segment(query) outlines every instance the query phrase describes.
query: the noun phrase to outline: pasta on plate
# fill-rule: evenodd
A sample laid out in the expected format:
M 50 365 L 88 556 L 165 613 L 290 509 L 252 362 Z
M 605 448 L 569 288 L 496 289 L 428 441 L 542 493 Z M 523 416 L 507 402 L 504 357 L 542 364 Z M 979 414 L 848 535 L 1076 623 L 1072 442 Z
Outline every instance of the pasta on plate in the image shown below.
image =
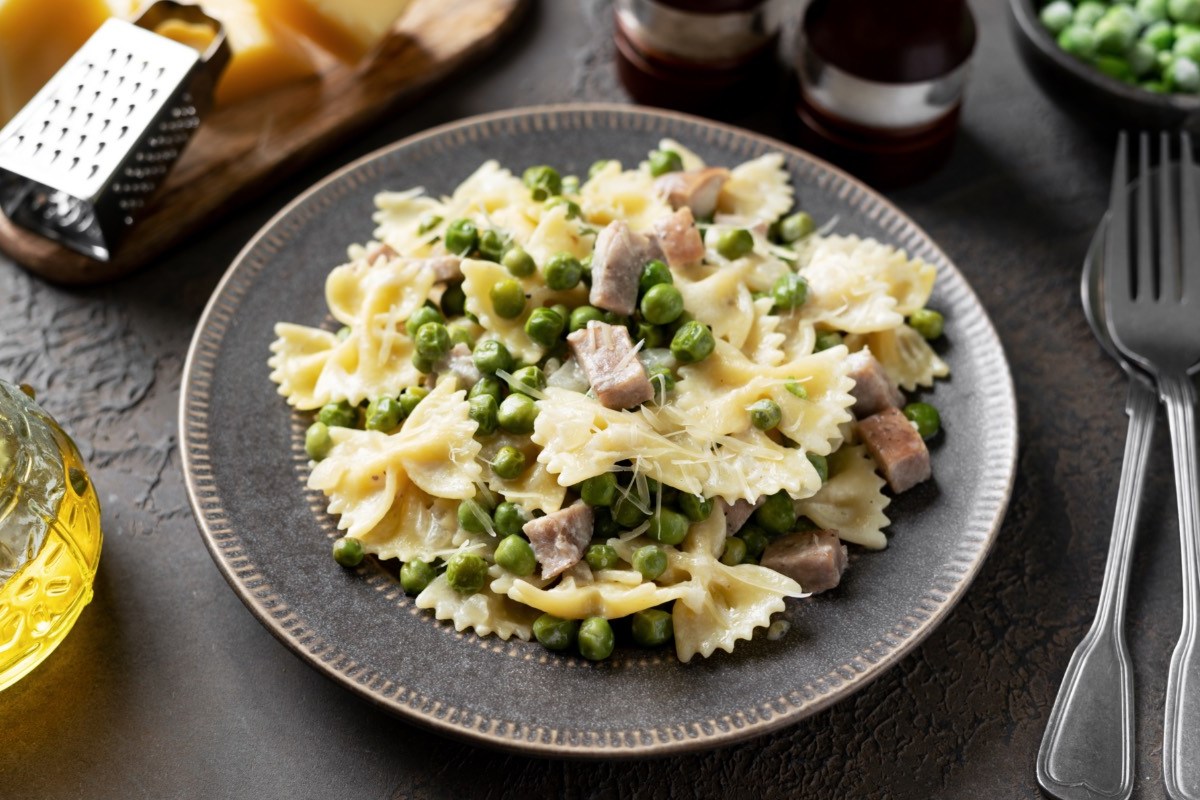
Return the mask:
M 305 433 L 309 488 L 323 492 L 344 536 L 333 545 L 337 563 L 355 567 L 367 554 L 398 565 L 400 583 L 417 605 L 464 632 L 527 640 L 597 661 L 609 657 L 619 638 L 647 648 L 672 645 L 680 661 L 734 649 L 797 599 L 835 589 L 847 565 L 847 543 L 872 551 L 886 548 L 889 498 L 932 477 L 927 441 L 939 435 L 940 417 L 932 404 L 908 401 L 903 393 L 929 389 L 950 370 L 935 348 L 943 327 L 942 315 L 926 307 L 936 276 L 933 266 L 880 242 L 821 229 L 797 204 L 783 156 L 772 152 L 731 168 L 709 165 L 679 142 L 668 140 L 632 169 L 612 160 L 596 161 L 585 179 L 537 165 L 518 175 L 494 161 L 485 162 L 447 197 L 416 188 L 377 196 L 374 241 L 350 246 L 348 262 L 330 271 L 324 291 L 333 327 L 278 322 L 268 364 L 279 392 L 295 410 L 316 415 Z

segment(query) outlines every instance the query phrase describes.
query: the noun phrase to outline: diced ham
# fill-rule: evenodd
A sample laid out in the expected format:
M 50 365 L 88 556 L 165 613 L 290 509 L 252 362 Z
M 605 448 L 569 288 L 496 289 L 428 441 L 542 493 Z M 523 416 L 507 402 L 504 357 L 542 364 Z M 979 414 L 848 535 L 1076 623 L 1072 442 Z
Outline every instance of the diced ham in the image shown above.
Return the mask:
M 576 361 L 585 374 L 599 402 L 607 408 L 622 409 L 634 407 L 653 398 L 654 390 L 644 367 L 638 358 L 628 331 L 624 326 L 616 326 L 598 321 L 591 321 L 586 328 L 572 333 L 566 338 Z
M 626 315 L 632 314 L 636 307 L 640 276 L 645 263 L 653 258 L 657 252 L 647 237 L 632 231 L 624 221 L 616 220 L 605 227 L 597 237 L 593 253 L 591 271 L 592 279 L 589 301 L 593 306 L 619 314 Z
M 545 580 L 553 578 L 580 561 L 593 533 L 593 510 L 580 500 L 570 506 L 542 517 L 532 519 L 523 526 L 523 531 L 528 538 L 542 569 L 541 577 Z
M 457 256 L 436 256 L 417 260 L 419 264 L 432 272 L 435 282 L 446 282 L 463 280 L 463 275 L 461 267 L 462 259 Z
M 702 169 L 669 173 L 658 178 L 655 182 L 655 187 L 659 194 L 676 210 L 686 206 L 698 218 L 711 218 L 716 211 L 720 190 L 730 175 L 728 169 L 713 167 Z
M 369 264 L 373 264 L 379 259 L 390 260 L 397 257 L 398 253 L 391 247 L 384 243 L 375 241 L 369 244 L 366 249 L 364 257 Z
M 706 252 L 702 237 L 696 226 L 691 208 L 683 207 L 672 215 L 654 223 L 656 241 L 669 267 L 680 267 L 695 263 L 703 259 Z
M 725 516 L 727 536 L 734 536 L 739 532 L 757 508 L 766 500 L 763 496 L 755 504 L 741 498 L 731 505 L 720 498 L 716 499 L 718 504 Z
M 904 401 L 903 394 L 893 385 L 884 368 L 867 348 L 850 354 L 846 361 L 849 368 L 848 374 L 856 383 L 851 393 L 856 400 L 852 410 L 857 417 L 862 418 L 875 414 L 887 408 L 901 406 Z
M 836 531 L 819 530 L 815 531 L 790 533 L 776 539 L 767 546 L 760 560 L 761 566 L 775 570 L 795 580 L 805 592 L 818 593 L 837 587 L 848 562 L 847 548 L 840 542 Z
M 454 345 L 448 353 L 437 364 L 434 371 L 439 374 L 453 374 L 457 379 L 457 389 L 470 389 L 482 378 L 482 374 L 474 363 L 470 348 L 465 343 L 459 343 Z
M 930 455 L 924 441 L 913 425 L 899 409 L 892 407 L 858 422 L 858 432 L 864 443 L 890 487 L 895 493 L 901 493 L 930 478 L 932 474 Z

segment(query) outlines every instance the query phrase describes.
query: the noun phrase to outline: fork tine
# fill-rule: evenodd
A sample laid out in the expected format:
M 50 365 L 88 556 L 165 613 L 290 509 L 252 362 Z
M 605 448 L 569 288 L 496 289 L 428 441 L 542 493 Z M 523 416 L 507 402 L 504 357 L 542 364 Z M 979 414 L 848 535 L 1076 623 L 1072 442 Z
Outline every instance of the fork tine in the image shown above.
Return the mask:
M 1159 202 L 1159 215 L 1158 258 L 1160 286 L 1160 296 L 1173 302 L 1178 296 L 1178 230 L 1177 226 L 1178 214 L 1178 206 L 1175 198 L 1173 172 L 1170 157 L 1170 135 L 1164 130 L 1160 135 L 1159 167 L 1158 174 Z
M 1111 308 L 1129 304 L 1132 299 L 1131 271 L 1129 257 L 1128 165 L 1128 145 L 1126 132 L 1122 131 L 1118 138 L 1111 186 L 1105 252 L 1104 287 L 1105 305 Z
M 1136 268 L 1137 272 L 1136 295 L 1139 300 L 1153 297 L 1154 248 L 1153 248 L 1152 189 L 1150 165 L 1150 151 L 1151 139 L 1148 132 L 1144 131 L 1139 134 L 1138 148 L 1139 152 L 1139 172 L 1135 190 L 1135 201 L 1137 218 L 1136 227 Z
M 1200 301 L 1200 197 L 1196 174 L 1197 166 L 1194 161 L 1190 135 L 1186 131 L 1181 133 L 1180 181 L 1181 202 L 1181 238 L 1182 242 L 1181 263 L 1181 297 L 1192 302 Z

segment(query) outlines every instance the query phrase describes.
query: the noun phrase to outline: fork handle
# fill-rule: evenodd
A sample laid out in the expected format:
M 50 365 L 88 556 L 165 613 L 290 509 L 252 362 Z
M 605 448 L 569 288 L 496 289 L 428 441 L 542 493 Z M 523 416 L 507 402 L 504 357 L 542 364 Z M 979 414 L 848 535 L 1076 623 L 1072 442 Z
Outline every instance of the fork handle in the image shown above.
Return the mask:
M 1197 467 L 1197 442 L 1195 424 L 1196 389 L 1188 375 L 1159 377 L 1159 387 L 1169 418 L 1174 462 L 1182 558 L 1183 596 L 1181 635 L 1172 657 L 1168 679 L 1165 709 L 1163 765 L 1166 791 L 1171 800 L 1200 800 L 1200 652 L 1197 624 L 1200 605 L 1200 471 Z
M 1112 533 L 1097 612 L 1091 628 L 1072 656 L 1049 719 L 1038 755 L 1037 774 L 1041 787 L 1060 800 L 1123 800 L 1131 795 L 1133 784 L 1133 683 L 1130 662 L 1124 638 L 1124 616 L 1130 566 L 1145 469 L 1157 408 L 1157 396 L 1137 378 L 1131 380 L 1127 404 L 1129 423 Z

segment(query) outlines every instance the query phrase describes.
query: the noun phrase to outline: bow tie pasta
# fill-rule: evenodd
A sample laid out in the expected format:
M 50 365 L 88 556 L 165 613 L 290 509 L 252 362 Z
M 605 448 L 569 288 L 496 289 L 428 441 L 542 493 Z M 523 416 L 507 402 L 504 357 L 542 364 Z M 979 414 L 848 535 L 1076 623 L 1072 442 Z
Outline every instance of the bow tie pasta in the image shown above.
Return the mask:
M 772 152 L 727 169 L 666 138 L 633 168 L 602 159 L 578 177 L 538 164 L 516 174 L 493 160 L 484 163 L 448 195 L 432 196 L 420 188 L 377 195 L 375 241 L 348 248 L 349 262 L 330 271 L 324 293 L 332 326 L 278 323 L 268 362 L 271 379 L 294 409 L 314 415 L 305 433 L 310 489 L 323 493 L 343 535 L 333 546 L 337 563 L 356 567 L 368 555 L 393 566 L 404 593 L 458 630 L 530 641 L 599 661 L 614 652 L 616 619 L 638 647 L 672 646 L 681 662 L 727 650 L 766 627 L 775 639 L 791 599 L 835 590 L 848 563 L 848 546 L 884 550 L 890 497 L 928 479 L 941 416 L 931 404 L 907 402 L 903 392 L 930 388 L 950 371 L 935 347 L 945 320 L 927 306 L 936 276 L 934 267 L 882 242 L 830 232 L 798 209 L 785 156 Z

